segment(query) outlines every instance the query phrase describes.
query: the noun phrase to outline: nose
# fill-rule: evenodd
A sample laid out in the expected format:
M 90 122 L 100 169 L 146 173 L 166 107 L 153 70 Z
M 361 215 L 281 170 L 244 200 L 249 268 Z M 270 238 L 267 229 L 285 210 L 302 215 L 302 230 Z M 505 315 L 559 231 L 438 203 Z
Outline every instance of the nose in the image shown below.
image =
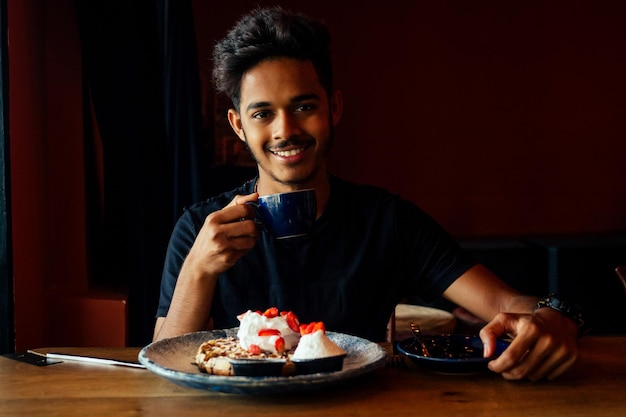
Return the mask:
M 300 134 L 302 130 L 299 122 L 297 118 L 292 113 L 288 112 L 279 112 L 274 120 L 273 138 L 276 140 L 286 140 L 292 137 Z

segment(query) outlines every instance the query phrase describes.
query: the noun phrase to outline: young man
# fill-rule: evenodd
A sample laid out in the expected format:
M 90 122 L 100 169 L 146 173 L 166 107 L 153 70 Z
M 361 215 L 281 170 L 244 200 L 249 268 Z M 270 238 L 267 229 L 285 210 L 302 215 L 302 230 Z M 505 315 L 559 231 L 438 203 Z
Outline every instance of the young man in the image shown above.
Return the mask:
M 489 322 L 480 332 L 488 355 L 494 350 L 496 338 L 508 332 L 515 339 L 505 353 L 488 365 L 508 379 L 554 379 L 568 369 L 578 357 L 576 321 L 552 308 L 535 309 L 538 299 L 521 295 L 465 255 L 456 244 L 432 219 L 413 204 L 381 189 L 353 184 L 328 174 L 325 160 L 332 144 L 334 127 L 342 114 L 342 94 L 333 89 L 328 32 L 321 22 L 277 8 L 257 9 L 241 19 L 215 49 L 213 74 L 217 90 L 229 96 L 234 106 L 228 111 L 229 122 L 240 139 L 244 141 L 258 164 L 258 177 L 238 188 L 190 207 L 176 224 L 167 253 L 154 336 L 155 340 L 213 327 L 222 328 L 238 326 L 236 315 L 249 310 L 263 310 L 272 306 L 295 312 L 303 322 L 324 321 L 329 330 L 357 335 L 376 341 L 383 341 L 388 320 L 396 304 L 414 294 L 428 300 L 441 295 Z M 278 241 L 254 224 L 254 208 L 246 203 L 258 200 L 257 196 L 307 188 L 316 189 L 319 213 L 311 235 Z

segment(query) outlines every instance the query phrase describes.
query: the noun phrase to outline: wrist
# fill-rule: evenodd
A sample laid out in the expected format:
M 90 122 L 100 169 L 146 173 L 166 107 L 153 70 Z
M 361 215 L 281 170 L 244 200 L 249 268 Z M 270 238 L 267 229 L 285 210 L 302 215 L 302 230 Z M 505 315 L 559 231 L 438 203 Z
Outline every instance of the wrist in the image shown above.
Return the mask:
M 553 293 L 538 300 L 532 312 L 535 313 L 539 310 L 544 309 L 548 309 L 559 313 L 577 325 L 579 336 L 583 334 L 585 324 L 582 307 L 578 304 L 572 303 Z

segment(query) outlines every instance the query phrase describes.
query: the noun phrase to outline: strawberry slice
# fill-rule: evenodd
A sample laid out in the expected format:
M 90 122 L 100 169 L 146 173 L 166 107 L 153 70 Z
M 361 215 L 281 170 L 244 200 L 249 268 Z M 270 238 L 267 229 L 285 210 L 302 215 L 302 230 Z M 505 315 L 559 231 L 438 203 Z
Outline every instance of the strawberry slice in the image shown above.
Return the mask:
M 283 338 L 282 337 L 278 337 L 275 342 L 275 348 L 277 352 L 277 353 L 281 354 L 282 353 L 285 351 L 285 342 Z
M 310 333 L 314 333 L 319 330 L 320 330 L 325 333 L 326 331 L 324 323 L 320 321 L 321 322 L 316 322 L 315 326 L 314 327 L 312 332 Z
M 285 319 L 290 329 L 294 331 L 294 332 L 298 332 L 300 326 L 299 321 L 296 315 L 290 311 L 288 312 L 282 312 L 281 314 Z
M 248 351 L 249 353 L 255 355 L 260 355 L 262 352 L 261 347 L 255 344 L 251 344 L 250 346 L 249 344 Z
M 322 330 L 325 334 L 325 327 L 323 322 L 312 322 L 308 324 L 304 324 L 300 325 L 300 331 L 301 335 L 305 335 L 314 333 L 319 330 Z
M 269 307 L 263 314 L 264 316 L 268 318 L 273 318 L 278 316 L 279 312 L 279 311 L 277 307 Z
M 258 331 L 258 336 L 271 336 L 275 335 L 280 336 L 281 334 L 279 330 L 278 329 L 266 328 Z

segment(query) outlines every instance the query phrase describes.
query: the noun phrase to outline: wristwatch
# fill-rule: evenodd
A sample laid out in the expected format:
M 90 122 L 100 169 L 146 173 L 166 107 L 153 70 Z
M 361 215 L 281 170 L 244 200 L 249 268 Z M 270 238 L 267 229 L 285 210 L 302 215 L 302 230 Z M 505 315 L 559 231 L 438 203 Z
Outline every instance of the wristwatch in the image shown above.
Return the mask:
M 539 299 L 533 311 L 543 308 L 548 307 L 563 314 L 576 322 L 581 330 L 585 323 L 583 317 L 582 307 L 576 304 L 571 303 L 559 297 L 557 294 L 551 293 L 546 297 Z

